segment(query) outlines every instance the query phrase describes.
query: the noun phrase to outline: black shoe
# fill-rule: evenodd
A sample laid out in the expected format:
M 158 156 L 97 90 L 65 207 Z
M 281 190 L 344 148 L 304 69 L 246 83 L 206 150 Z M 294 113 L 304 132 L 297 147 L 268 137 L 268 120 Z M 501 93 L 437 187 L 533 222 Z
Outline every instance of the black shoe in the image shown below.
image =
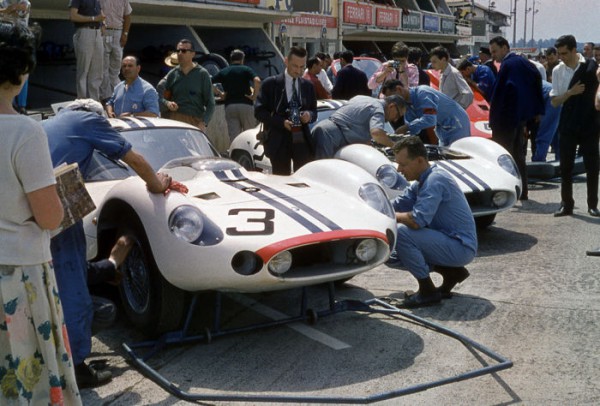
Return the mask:
M 104 385 L 112 380 L 112 373 L 107 370 L 97 370 L 93 368 L 84 362 L 75 366 L 75 375 L 77 383 L 79 389 L 88 388 L 92 388 Z
M 561 206 L 558 211 L 557 211 L 554 213 L 554 217 L 561 217 L 574 214 L 573 213 L 573 209 L 571 208 L 567 208 L 566 206 L 562 206 L 561 204 Z
M 462 282 L 467 279 L 471 275 L 465 267 L 452 267 L 434 266 L 432 271 L 439 273 L 443 278 L 443 282 L 439 289 L 442 299 L 452 298 L 452 290 L 457 284 Z
M 440 292 L 436 290 L 434 293 L 425 294 L 418 292 L 407 297 L 400 303 L 399 303 L 397 307 L 402 308 L 416 308 L 430 306 L 437 304 L 441 302 L 441 296 Z
M 589 208 L 588 211 L 589 215 L 593 216 L 594 217 L 600 217 L 600 211 L 596 208 Z
M 590 250 L 586 251 L 586 255 L 591 256 L 600 256 L 600 248 L 598 248 L 594 250 Z

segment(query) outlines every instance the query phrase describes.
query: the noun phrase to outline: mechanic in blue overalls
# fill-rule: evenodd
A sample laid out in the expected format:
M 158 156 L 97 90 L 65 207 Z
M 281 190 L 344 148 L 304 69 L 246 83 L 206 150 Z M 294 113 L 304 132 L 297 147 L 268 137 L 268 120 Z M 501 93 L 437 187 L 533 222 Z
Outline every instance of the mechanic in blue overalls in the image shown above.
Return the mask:
M 369 143 L 371 139 L 380 144 L 391 148 L 394 143 L 385 130 L 385 121 L 392 122 L 398 120 L 405 105 L 404 101 L 398 97 L 382 99 L 376 99 L 370 96 L 359 95 L 352 98 L 344 105 L 334 112 L 328 119 L 322 120 L 315 125 L 311 131 L 315 153 L 315 159 L 332 158 L 339 149 L 347 145 L 360 143 L 365 144 Z
M 77 99 L 59 112 L 55 117 L 41 123 L 47 133 L 51 156 L 54 167 L 64 163 L 68 164 L 77 162 L 84 179 L 93 153 L 96 149 L 104 153 L 111 159 L 121 159 L 131 167 L 146 183 L 149 191 L 153 193 L 164 193 L 171 183 L 171 177 L 156 173 L 143 157 L 132 150 L 132 145 L 117 132 L 103 115 L 104 111 L 101 104 L 91 99 Z M 107 370 L 96 370 L 84 362 L 91 350 L 91 329 L 93 317 L 93 307 L 87 283 L 86 241 L 81 220 L 63 231 L 51 239 L 51 250 L 55 272 L 69 337 L 78 387 L 82 388 L 103 385 L 111 380 L 112 374 Z
M 406 136 L 396 143 L 393 148 L 398 169 L 408 181 L 415 181 L 400 194 L 392 203 L 395 211 L 398 228 L 395 250 L 386 264 L 391 267 L 405 268 L 418 280 L 419 290 L 413 294 L 408 294 L 400 306 L 408 308 L 415 308 L 439 303 L 441 299 L 450 297 L 453 288 L 468 277 L 469 273 L 464 266 L 472 261 L 477 251 L 477 237 L 474 219 L 465 196 L 450 174 L 437 166 L 429 164 L 426 148 L 418 136 Z M 439 288 L 435 286 L 430 276 L 431 270 L 443 276 L 443 282 Z
M 406 111 L 404 115 L 405 124 L 396 129 L 396 134 L 405 134 L 409 132 L 413 135 L 417 135 L 423 130 L 435 128 L 435 134 L 430 133 L 426 143 L 437 144 L 447 146 L 459 139 L 470 136 L 470 120 L 465 110 L 454 100 L 442 93 L 428 86 L 423 85 L 411 88 L 407 88 L 398 80 L 385 81 L 381 91 L 385 96 L 400 95 L 406 102 Z

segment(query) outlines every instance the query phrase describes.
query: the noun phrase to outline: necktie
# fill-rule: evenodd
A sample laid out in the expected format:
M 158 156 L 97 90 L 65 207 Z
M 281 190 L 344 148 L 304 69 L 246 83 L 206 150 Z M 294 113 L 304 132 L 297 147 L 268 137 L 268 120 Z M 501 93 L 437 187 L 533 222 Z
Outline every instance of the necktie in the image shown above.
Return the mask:
M 294 78 L 293 80 L 292 87 L 292 96 L 291 100 L 296 103 L 299 104 L 298 93 L 297 94 L 296 81 L 298 79 Z

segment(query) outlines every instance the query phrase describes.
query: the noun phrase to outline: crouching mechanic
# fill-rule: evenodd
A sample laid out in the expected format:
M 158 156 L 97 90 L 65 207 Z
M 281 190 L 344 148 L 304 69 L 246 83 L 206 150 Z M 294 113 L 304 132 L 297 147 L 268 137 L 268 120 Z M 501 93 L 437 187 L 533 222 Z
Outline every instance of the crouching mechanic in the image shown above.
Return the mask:
M 392 203 L 396 212 L 398 227 L 396 247 L 395 251 L 387 262 L 388 266 L 405 268 L 417 279 L 419 286 L 418 292 L 407 296 L 400 306 L 410 308 L 432 305 L 440 302 L 442 298 L 450 298 L 453 287 L 468 277 L 469 273 L 464 266 L 472 261 L 477 251 L 477 237 L 474 219 L 464 195 L 452 177 L 438 166 L 429 164 L 424 143 L 416 136 L 406 136 L 396 143 L 393 148 L 398 169 L 408 181 L 415 181 L 398 197 Z M 439 288 L 435 286 L 430 276 L 431 270 L 441 274 L 444 281 Z

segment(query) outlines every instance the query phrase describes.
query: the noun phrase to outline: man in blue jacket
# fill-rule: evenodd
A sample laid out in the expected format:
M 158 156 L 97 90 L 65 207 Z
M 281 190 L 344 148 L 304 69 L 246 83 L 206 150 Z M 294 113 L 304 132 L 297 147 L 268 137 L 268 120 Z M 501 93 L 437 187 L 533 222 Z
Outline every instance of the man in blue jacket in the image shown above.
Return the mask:
M 504 38 L 500 36 L 490 39 L 490 49 L 493 59 L 501 64 L 490 101 L 490 108 L 489 123 L 492 130 L 492 139 L 501 145 L 511 154 L 517 165 L 522 179 L 522 190 L 520 200 L 528 200 L 527 178 L 525 154 L 525 140 L 524 133 L 526 124 L 528 120 L 538 121 L 545 112 L 544 101 L 542 91 L 541 76 L 536 67 L 527 60 L 510 51 L 509 42 Z

